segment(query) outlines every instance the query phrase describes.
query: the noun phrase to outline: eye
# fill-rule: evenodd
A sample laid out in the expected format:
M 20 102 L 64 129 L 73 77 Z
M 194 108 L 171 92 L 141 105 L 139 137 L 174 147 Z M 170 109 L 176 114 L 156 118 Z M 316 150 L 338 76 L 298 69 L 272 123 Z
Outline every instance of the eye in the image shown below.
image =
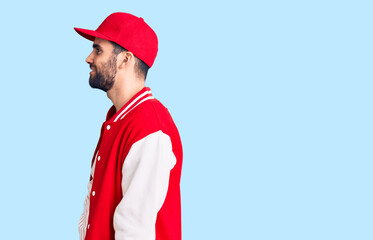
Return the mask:
M 96 49 L 96 53 L 99 54 L 102 52 L 101 49 L 97 48 Z

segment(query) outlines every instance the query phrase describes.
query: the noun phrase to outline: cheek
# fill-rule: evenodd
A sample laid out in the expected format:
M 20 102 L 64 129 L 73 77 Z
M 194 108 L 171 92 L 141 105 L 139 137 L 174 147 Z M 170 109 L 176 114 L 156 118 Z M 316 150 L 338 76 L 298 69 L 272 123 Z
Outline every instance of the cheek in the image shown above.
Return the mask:
M 102 62 L 97 59 L 95 59 L 94 64 L 95 69 L 97 70 L 98 69 L 102 69 Z

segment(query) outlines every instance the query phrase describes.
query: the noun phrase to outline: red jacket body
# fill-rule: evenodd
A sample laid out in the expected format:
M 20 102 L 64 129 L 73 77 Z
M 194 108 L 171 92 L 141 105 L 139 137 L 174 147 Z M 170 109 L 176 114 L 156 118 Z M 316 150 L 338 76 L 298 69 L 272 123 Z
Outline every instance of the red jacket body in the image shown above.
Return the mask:
M 112 240 L 116 239 L 141 240 L 181 240 L 181 218 L 180 181 L 183 155 L 180 137 L 177 129 L 167 109 L 157 100 L 153 97 L 149 88 L 144 88 L 138 93 L 116 113 L 114 106 L 109 110 L 106 120 L 102 125 L 100 137 L 92 161 L 95 173 L 91 177 L 92 182 L 89 200 L 89 212 L 85 235 L 85 240 Z

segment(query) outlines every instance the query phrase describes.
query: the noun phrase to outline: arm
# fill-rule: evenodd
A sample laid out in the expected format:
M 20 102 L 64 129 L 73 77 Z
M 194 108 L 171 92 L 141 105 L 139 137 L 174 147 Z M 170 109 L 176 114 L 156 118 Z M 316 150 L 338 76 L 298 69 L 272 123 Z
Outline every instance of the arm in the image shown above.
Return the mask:
M 176 163 L 176 159 L 172 151 L 172 144 L 169 136 L 160 131 L 149 135 L 133 144 L 124 162 L 122 169 L 122 181 L 121 183 L 123 196 L 114 213 L 114 227 L 116 240 L 155 240 L 155 225 L 158 212 L 162 206 L 167 193 L 169 180 L 170 171 Z

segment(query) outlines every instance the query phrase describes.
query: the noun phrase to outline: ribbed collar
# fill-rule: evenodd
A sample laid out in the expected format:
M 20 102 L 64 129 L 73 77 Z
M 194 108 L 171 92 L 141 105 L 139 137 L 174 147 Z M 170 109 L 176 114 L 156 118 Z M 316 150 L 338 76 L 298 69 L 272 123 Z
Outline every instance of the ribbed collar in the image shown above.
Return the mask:
M 117 122 L 121 120 L 131 111 L 139 105 L 144 102 L 155 98 L 152 96 L 151 89 L 147 87 L 145 87 L 141 90 L 130 99 L 117 113 L 114 105 L 113 105 L 108 112 L 106 119 L 107 122 Z

